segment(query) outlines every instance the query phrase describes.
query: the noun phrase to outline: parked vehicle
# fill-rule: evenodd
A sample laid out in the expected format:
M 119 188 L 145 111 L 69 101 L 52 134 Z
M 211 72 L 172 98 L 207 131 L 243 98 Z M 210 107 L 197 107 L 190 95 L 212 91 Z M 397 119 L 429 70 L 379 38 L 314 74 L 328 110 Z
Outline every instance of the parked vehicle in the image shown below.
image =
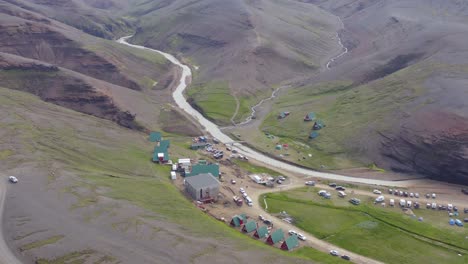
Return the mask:
M 414 197 L 419 198 L 419 193 L 414 193 Z
M 231 184 L 236 184 L 236 181 L 233 179 L 231 179 Z
M 431 206 L 432 209 L 436 209 L 437 208 L 437 204 L 436 203 L 432 203 Z
M 392 189 L 388 189 L 388 193 L 391 194 L 393 194 L 393 190 Z
M 343 191 L 338 191 L 338 195 L 339 197 L 344 198 L 346 195 L 347 194 Z
M 395 203 L 394 199 L 390 199 L 389 202 L 390 206 L 394 206 L 395 204 Z
M 412 198 L 414 198 L 414 193 L 409 193 L 409 196 Z
M 406 192 L 403 192 L 403 196 L 406 197 L 410 196 L 409 195 L 408 192 L 404 191 Z
M 279 176 L 278 179 L 282 181 L 285 181 L 287 179 L 283 176 Z
M 431 196 L 434 200 L 436 198 L 436 194 L 434 193 L 433 192 Z
M 242 187 L 239 189 L 240 193 L 245 193 L 244 187 L 243 189 Z
M 399 195 L 399 190 L 395 189 L 393 193 L 396 197 L 397 196 Z
M 412 201 L 407 201 L 406 207 L 409 208 L 413 207 L 412 206 Z
M 461 189 L 462 193 L 466 194 L 467 196 L 468 194 L 468 189 L 462 189 L 462 191 Z
M 299 233 L 297 235 L 300 240 L 305 241 L 307 239 L 303 234 Z
M 359 201 L 361 200 L 356 198 L 352 198 L 348 201 L 354 205 L 359 205 L 361 201 Z
M 235 203 L 239 206 L 242 206 L 243 202 L 244 201 L 237 196 L 233 196 L 233 199 Z
M 264 221 L 266 219 L 261 215 L 259 215 L 259 220 Z
M 431 208 L 431 204 L 429 203 L 427 203 L 426 206 L 427 209 L 430 209 Z
M 348 260 L 348 262 L 351 258 L 347 255 L 342 255 L 341 258 L 345 260 Z
M 404 192 L 403 191 L 399 191 L 399 196 L 403 196 Z
M 310 186 L 315 186 L 315 181 L 309 181 L 305 182 L 305 185 Z
M 378 196 L 375 200 L 376 203 L 382 203 L 384 200 L 385 199 L 384 196 L 380 195 L 382 196 Z
M 330 254 L 333 256 L 338 256 L 339 254 L 339 252 L 335 250 L 330 250 Z
M 297 232 L 293 230 L 290 230 L 288 231 L 289 235 L 297 235 Z
M 379 195 L 383 193 L 379 190 L 376 189 L 374 190 L 373 191 L 374 194 L 378 194 Z
M 322 190 L 321 190 L 318 192 L 319 196 L 324 196 L 327 192 L 328 191 Z
M 463 226 L 463 222 L 462 222 L 458 219 L 456 219 L 455 222 L 456 225 L 462 227 Z
M 452 209 L 453 211 L 453 205 L 452 204 L 448 204 L 447 206 L 447 210 L 451 211 Z
M 12 183 L 17 183 L 18 181 L 18 179 L 14 176 L 9 176 L 9 181 Z
M 415 209 L 419 209 L 420 208 L 420 204 L 418 202 L 414 202 L 414 207 Z
M 399 204 L 401 207 L 405 207 L 406 203 L 406 200 L 402 199 L 401 198 Z
M 346 190 L 345 187 L 341 186 L 337 186 L 335 189 L 335 190 L 344 191 Z
M 330 183 L 329 186 L 334 188 L 338 185 L 336 183 Z
M 430 194 L 428 192 L 425 196 L 427 196 L 425 197 L 429 199 L 430 198 Z

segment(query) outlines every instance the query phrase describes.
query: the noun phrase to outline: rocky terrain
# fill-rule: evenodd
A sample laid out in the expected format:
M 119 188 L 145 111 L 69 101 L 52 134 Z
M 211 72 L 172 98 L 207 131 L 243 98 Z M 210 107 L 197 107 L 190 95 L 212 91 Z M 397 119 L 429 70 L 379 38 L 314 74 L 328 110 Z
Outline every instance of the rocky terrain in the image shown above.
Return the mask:
M 468 184 L 466 149 L 468 145 L 466 130 L 468 118 L 468 102 L 465 89 L 468 78 L 468 54 L 463 44 L 467 41 L 468 4 L 462 1 L 383 1 L 379 0 L 337 1 L 306 0 L 301 2 L 317 5 L 340 17 L 344 24 L 344 29 L 339 32 L 342 41 L 349 50 L 347 54 L 331 64 L 331 69 L 297 83 L 297 88 L 291 90 L 290 94 L 278 102 L 279 109 L 304 112 L 315 110 L 323 117 L 328 119 L 329 126 L 316 141 L 305 141 L 307 131 L 298 133 L 289 132 L 285 135 L 306 142 L 321 152 L 357 161 L 353 166 L 375 164 L 384 169 L 427 176 L 439 180 Z M 269 132 L 281 128 L 284 132 L 294 125 L 292 120 L 269 128 Z M 272 116 L 263 127 L 271 125 Z M 299 106 L 293 106 L 292 100 L 297 100 Z

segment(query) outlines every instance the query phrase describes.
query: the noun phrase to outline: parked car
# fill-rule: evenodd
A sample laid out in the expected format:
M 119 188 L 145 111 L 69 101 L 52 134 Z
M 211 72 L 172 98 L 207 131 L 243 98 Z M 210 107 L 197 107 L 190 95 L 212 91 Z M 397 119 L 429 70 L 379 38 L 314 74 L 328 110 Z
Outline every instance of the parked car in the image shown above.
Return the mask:
M 415 198 L 419 198 L 420 197 L 419 193 L 416 193 L 414 194 Z
M 297 235 L 297 232 L 293 230 L 290 230 L 288 231 L 289 235 Z
M 335 250 L 330 250 L 330 254 L 333 256 L 339 256 L 339 252 Z
M 18 179 L 14 176 L 9 176 L 9 181 L 12 183 L 17 183 L 18 181 Z
M 334 188 L 338 185 L 336 183 L 330 183 L 329 186 Z
M 391 199 L 390 200 L 390 206 L 395 206 L 395 200 Z
M 285 181 L 287 179 L 283 176 L 280 176 L 276 178 L 280 180 L 282 181 Z
M 428 193 L 427 192 L 425 196 L 427 197 L 425 198 L 430 198 L 430 194 Z
M 233 178 L 231 181 L 231 184 L 236 184 L 236 182 Z
M 318 192 L 319 196 L 324 196 L 327 192 L 328 191 L 322 190 L 321 190 Z
M 310 186 L 315 186 L 315 181 L 309 181 L 305 182 L 305 185 Z
M 348 260 L 349 262 L 350 258 L 348 255 L 342 255 L 341 258 L 345 260 Z
M 436 194 L 434 193 L 433 192 L 431 196 L 434 200 L 436 198 Z
M 354 205 L 359 205 L 361 201 L 359 201 L 361 200 L 356 198 L 352 198 L 348 201 Z
M 265 218 L 261 215 L 259 215 L 259 220 L 264 221 L 265 221 Z
M 467 214 L 468 212 L 468 208 L 464 208 L 464 213 Z
M 399 190 L 395 189 L 393 193 L 396 197 L 397 196 L 399 195 Z
M 379 190 L 376 189 L 374 190 L 373 191 L 374 194 L 378 194 L 379 195 L 383 193 Z
M 232 148 L 228 146 L 229 147 L 226 147 L 227 152 L 228 151 L 232 151 Z
M 410 196 L 409 195 L 408 192 L 404 191 L 406 192 L 403 192 L 403 196 L 406 197 Z
M 409 193 L 409 195 L 412 199 L 414 197 L 414 193 Z
M 276 181 L 278 184 L 282 184 L 284 182 L 280 179 L 276 179 L 278 180 Z
M 393 190 L 392 189 L 388 189 L 388 193 L 391 194 L 393 194 Z
M 305 241 L 307 239 L 303 234 L 299 233 L 297 235 L 300 240 Z
M 341 186 L 338 186 L 334 189 L 341 191 L 345 191 L 346 190 L 345 187 Z
M 346 193 L 342 191 L 338 191 L 338 196 L 342 198 L 344 198 L 346 195 Z
M 468 194 L 468 189 L 462 189 L 462 191 L 461 189 L 462 193 L 466 194 L 467 196 Z
M 403 191 L 399 191 L 399 196 L 403 196 L 404 192 Z
M 240 190 L 239 188 L 240 193 L 245 193 L 245 189 L 241 187 Z

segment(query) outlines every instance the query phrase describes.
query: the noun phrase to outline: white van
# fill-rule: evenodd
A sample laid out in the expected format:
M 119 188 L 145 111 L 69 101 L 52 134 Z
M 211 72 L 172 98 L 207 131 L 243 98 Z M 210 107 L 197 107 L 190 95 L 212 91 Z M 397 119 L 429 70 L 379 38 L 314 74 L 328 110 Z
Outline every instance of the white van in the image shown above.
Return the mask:
M 401 207 L 405 207 L 406 205 L 406 201 L 404 199 L 400 199 L 400 202 L 399 203 Z
M 389 204 L 391 205 L 389 206 L 394 206 L 395 202 L 394 199 L 390 199 Z
M 413 207 L 412 206 L 412 201 L 407 201 L 406 207 L 407 206 L 409 208 Z

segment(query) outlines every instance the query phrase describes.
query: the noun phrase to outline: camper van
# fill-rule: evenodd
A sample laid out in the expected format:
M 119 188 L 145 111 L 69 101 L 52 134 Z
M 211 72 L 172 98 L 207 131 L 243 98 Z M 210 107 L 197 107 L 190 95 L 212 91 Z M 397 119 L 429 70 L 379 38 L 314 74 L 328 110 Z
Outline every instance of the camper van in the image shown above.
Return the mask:
M 411 208 L 412 206 L 412 201 L 409 201 L 408 199 L 406 206 L 406 207 Z
M 400 199 L 400 202 L 399 203 L 401 207 L 405 207 L 406 205 L 406 201 L 404 199 Z
M 390 199 L 389 204 L 391 205 L 389 206 L 394 206 L 395 204 L 395 203 L 394 199 Z

